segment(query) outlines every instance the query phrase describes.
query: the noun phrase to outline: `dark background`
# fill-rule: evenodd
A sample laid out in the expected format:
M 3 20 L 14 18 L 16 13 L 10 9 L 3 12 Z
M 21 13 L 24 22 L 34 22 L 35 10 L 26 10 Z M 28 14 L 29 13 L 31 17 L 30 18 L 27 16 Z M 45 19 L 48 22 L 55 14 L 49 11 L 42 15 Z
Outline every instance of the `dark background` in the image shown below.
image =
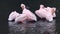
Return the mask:
M 42 4 L 46 6 L 55 7 L 56 7 L 58 11 L 60 11 L 60 0 L 0 0 L 0 33 L 3 34 L 3 33 L 6 34 L 8 33 L 8 19 L 7 21 L 9 13 L 15 10 L 20 13 L 21 13 L 22 9 L 21 11 L 20 4 L 23 3 L 34 13 L 35 10 L 39 9 L 39 5 Z M 56 26 L 58 27 L 56 27 L 58 34 L 59 34 L 60 30 L 60 22 L 59 24 L 60 20 L 60 15 L 59 17 L 60 13 L 60 12 L 58 12 L 57 13 L 56 22 Z

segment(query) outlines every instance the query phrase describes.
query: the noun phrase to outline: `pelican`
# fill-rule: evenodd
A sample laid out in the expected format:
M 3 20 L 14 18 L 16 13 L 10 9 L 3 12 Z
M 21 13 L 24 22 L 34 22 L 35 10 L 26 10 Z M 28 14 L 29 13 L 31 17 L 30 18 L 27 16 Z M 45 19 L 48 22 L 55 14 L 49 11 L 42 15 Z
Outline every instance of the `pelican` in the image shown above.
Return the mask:
M 44 5 L 40 5 L 40 6 L 39 10 L 36 10 L 35 12 L 42 20 L 42 18 L 46 18 L 46 20 L 51 21 L 53 21 L 53 17 L 51 13 L 49 12 L 47 12 L 49 11 L 45 9 Z
M 26 9 L 26 8 L 25 4 L 21 4 L 21 6 L 22 10 L 23 10 L 21 15 L 15 19 L 15 23 L 16 22 L 20 21 L 23 22 L 27 20 L 28 21 L 37 21 L 37 19 L 35 15 L 36 14 L 33 14 L 30 10 Z
M 19 16 L 19 15 L 20 14 L 15 11 L 14 11 L 10 13 L 9 16 L 8 20 L 11 21 Z

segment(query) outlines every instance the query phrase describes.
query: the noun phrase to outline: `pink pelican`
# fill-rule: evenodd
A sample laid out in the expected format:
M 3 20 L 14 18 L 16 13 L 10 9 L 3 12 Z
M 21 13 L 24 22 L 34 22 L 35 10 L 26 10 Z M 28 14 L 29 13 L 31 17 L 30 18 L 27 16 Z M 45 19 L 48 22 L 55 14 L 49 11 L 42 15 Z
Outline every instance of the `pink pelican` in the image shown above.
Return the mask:
M 40 5 L 40 9 L 35 11 L 36 14 L 41 18 L 46 18 L 46 20 L 51 21 L 53 20 L 53 18 L 50 12 L 49 12 L 45 9 L 44 5 Z
M 33 14 L 30 10 L 26 9 L 25 5 L 23 4 L 21 4 L 21 6 L 22 10 L 23 10 L 21 15 L 15 19 L 15 22 L 21 21 L 22 22 L 27 20 L 30 21 L 34 21 L 32 20 L 37 21 L 35 14 Z
M 17 17 L 20 16 L 18 15 L 20 14 L 15 11 L 14 11 L 10 13 L 8 20 L 11 21 Z

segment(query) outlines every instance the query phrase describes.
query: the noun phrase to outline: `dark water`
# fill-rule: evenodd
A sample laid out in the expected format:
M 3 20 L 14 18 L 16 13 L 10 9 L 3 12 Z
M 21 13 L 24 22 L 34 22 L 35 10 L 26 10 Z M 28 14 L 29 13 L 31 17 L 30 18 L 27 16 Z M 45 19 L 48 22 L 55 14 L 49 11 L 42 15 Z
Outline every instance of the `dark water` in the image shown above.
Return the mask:
M 3 34 L 4 33 L 7 31 L 8 33 L 7 29 L 9 29 L 6 27 L 10 27 L 8 25 L 8 20 L 7 20 L 9 13 L 13 11 L 14 10 L 15 10 L 20 13 L 21 13 L 22 10 L 21 9 L 20 4 L 22 3 L 26 4 L 29 8 L 27 9 L 29 9 L 34 13 L 35 10 L 38 9 L 39 9 L 39 5 L 42 4 L 46 5 L 44 6 L 49 6 L 53 7 L 53 6 L 57 8 L 58 11 L 60 11 L 60 0 L 0 0 L 0 22 L 1 20 L 0 25 L 1 26 L 0 29 L 1 27 L 0 31 L 1 29 Z M 56 29 L 58 30 L 56 30 L 58 34 L 60 34 L 60 12 L 56 12 L 57 16 L 55 20 L 56 20 Z
M 40 20 L 36 22 L 28 22 L 21 24 L 16 23 L 12 22 L 8 22 L 9 24 L 9 34 L 57 34 L 56 29 L 56 23 L 55 25 L 56 21 L 56 20 L 51 21 L 53 22 L 49 22 L 45 20 L 46 21 Z

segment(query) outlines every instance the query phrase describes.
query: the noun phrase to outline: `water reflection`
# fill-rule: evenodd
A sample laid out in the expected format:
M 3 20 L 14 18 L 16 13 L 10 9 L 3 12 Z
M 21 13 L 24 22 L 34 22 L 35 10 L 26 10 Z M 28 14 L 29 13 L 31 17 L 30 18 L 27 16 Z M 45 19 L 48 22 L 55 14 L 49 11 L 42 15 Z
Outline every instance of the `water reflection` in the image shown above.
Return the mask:
M 8 22 L 9 24 L 9 28 L 10 34 L 12 33 L 15 34 L 55 34 L 56 33 L 55 29 L 56 31 L 56 25 L 55 27 L 56 20 L 54 20 L 51 22 L 49 22 L 45 20 L 46 21 L 40 20 L 36 22 L 27 22 L 23 24 L 19 24 L 12 22 Z

